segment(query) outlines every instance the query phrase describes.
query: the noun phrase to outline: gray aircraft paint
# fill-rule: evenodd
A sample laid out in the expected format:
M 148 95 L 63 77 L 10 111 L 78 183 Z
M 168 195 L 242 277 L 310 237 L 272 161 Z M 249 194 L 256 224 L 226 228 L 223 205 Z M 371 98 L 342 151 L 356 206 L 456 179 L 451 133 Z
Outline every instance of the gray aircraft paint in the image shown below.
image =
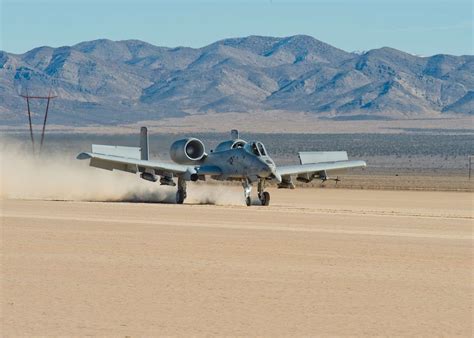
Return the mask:
M 314 179 L 329 180 L 329 172 L 338 172 L 346 169 L 366 166 L 365 161 L 349 161 L 345 152 L 299 152 L 300 165 L 276 166 L 261 142 L 249 142 L 239 139 L 238 131 L 234 130 L 231 133 L 232 140 L 224 141 L 217 146 L 215 150 L 206 153 L 205 148 L 200 140 L 193 138 L 177 140 L 170 146 L 174 155 L 170 156 L 180 163 L 173 163 L 151 160 L 147 157 L 149 152 L 147 128 L 142 127 L 140 134 L 140 147 L 130 147 L 99 145 L 92 145 L 92 152 L 85 152 L 78 154 L 77 159 L 90 159 L 90 166 L 96 167 L 108 170 L 120 170 L 133 173 L 140 173 L 140 177 L 149 181 L 158 182 L 157 176 L 161 176 L 159 182 L 163 185 L 176 185 L 172 177 L 178 177 L 177 203 L 182 203 L 186 197 L 186 181 L 204 180 L 208 177 L 217 180 L 240 180 L 243 186 L 247 205 L 251 205 L 250 196 L 252 183 L 258 182 L 258 196 L 263 205 L 268 205 L 270 196 L 265 190 L 265 181 L 276 181 L 280 188 L 295 188 L 291 178 L 295 176 L 298 181 L 309 183 Z

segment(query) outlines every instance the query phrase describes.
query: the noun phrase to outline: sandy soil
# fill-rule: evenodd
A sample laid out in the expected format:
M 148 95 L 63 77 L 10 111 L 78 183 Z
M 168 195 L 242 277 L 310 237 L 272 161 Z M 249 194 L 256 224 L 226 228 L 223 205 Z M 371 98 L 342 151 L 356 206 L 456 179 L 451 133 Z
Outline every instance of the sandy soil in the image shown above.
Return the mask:
M 334 189 L 272 190 L 272 205 L 268 207 L 229 205 L 190 205 L 23 200 L 1 200 L 2 242 L 2 333 L 6 336 L 33 335 L 267 335 L 420 335 L 471 336 L 473 308 L 473 193 L 447 192 L 366 191 Z

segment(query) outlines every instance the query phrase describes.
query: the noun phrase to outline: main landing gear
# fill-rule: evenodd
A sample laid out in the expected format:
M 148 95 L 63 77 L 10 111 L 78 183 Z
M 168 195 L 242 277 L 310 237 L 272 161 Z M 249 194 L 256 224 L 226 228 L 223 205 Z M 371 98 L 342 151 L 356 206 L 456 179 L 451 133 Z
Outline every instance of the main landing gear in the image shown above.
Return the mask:
M 176 203 L 179 204 L 183 204 L 183 203 L 187 196 L 186 189 L 186 182 L 184 178 L 180 177 L 178 179 L 178 189 L 176 195 Z
M 260 179 L 258 185 L 258 197 L 260 201 L 263 206 L 268 206 L 270 202 L 270 196 L 269 192 L 265 191 L 265 179 Z M 249 206 L 252 204 L 251 195 L 252 186 L 248 179 L 246 179 L 242 181 L 242 185 L 244 189 L 244 193 L 246 205 Z

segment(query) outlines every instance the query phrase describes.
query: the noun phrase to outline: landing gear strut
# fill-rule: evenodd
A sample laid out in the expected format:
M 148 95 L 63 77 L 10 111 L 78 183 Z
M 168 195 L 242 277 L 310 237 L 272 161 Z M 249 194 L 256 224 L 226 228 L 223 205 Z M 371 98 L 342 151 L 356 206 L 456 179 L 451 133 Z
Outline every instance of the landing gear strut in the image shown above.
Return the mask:
M 265 179 L 260 179 L 258 185 L 258 196 L 260 201 L 263 206 L 268 206 L 270 202 L 270 196 L 269 192 L 265 191 Z
M 178 179 L 178 189 L 176 195 L 176 203 L 179 204 L 183 204 L 183 203 L 187 196 L 186 189 L 186 182 L 184 178 L 180 177 Z
M 265 191 L 265 179 L 260 179 L 258 183 L 258 197 L 260 201 L 263 206 L 268 206 L 270 202 L 270 195 L 269 193 Z M 242 185 L 244 189 L 244 194 L 247 207 L 251 205 L 251 193 L 252 187 L 250 181 L 246 179 L 242 181 Z
M 251 184 L 248 179 L 244 179 L 242 182 L 242 185 L 244 189 L 244 194 L 247 207 L 251 205 L 251 196 L 250 198 L 252 188 Z

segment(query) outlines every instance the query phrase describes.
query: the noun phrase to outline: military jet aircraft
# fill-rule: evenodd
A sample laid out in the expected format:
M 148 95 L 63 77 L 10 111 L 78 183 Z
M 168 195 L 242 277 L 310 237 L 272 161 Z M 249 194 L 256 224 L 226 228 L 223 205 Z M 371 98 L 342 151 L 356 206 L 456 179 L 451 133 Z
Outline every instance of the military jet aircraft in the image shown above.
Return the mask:
M 177 178 L 177 183 L 176 203 L 182 204 L 186 198 L 186 185 L 187 181 L 205 180 L 209 177 L 215 180 L 241 181 L 247 207 L 252 204 L 251 196 L 252 184 L 257 182 L 258 190 L 258 199 L 262 205 L 267 206 L 270 202 L 270 193 L 264 190 L 267 181 L 277 182 L 279 188 L 295 189 L 292 177 L 296 177 L 297 181 L 308 183 L 315 179 L 324 181 L 336 178 L 329 178 L 328 174 L 350 168 L 365 167 L 366 163 L 362 161 L 349 161 L 346 152 L 342 151 L 328 152 L 298 152 L 300 164 L 296 165 L 276 166 L 274 161 L 270 157 L 264 145 L 260 141 L 248 142 L 240 138 L 237 130 L 231 130 L 231 139 L 221 143 L 207 154 L 203 142 L 196 138 L 186 138 L 175 141 L 170 148 L 170 156 L 173 163 L 151 160 L 149 158 L 148 135 L 147 128 L 142 126 L 140 136 L 140 147 L 132 147 L 101 145 L 92 145 L 92 152 L 81 152 L 76 159 L 90 159 L 90 166 L 110 170 L 119 170 L 134 173 L 139 173 L 142 179 L 154 182 L 159 181 L 161 185 L 176 186 L 174 178 Z

